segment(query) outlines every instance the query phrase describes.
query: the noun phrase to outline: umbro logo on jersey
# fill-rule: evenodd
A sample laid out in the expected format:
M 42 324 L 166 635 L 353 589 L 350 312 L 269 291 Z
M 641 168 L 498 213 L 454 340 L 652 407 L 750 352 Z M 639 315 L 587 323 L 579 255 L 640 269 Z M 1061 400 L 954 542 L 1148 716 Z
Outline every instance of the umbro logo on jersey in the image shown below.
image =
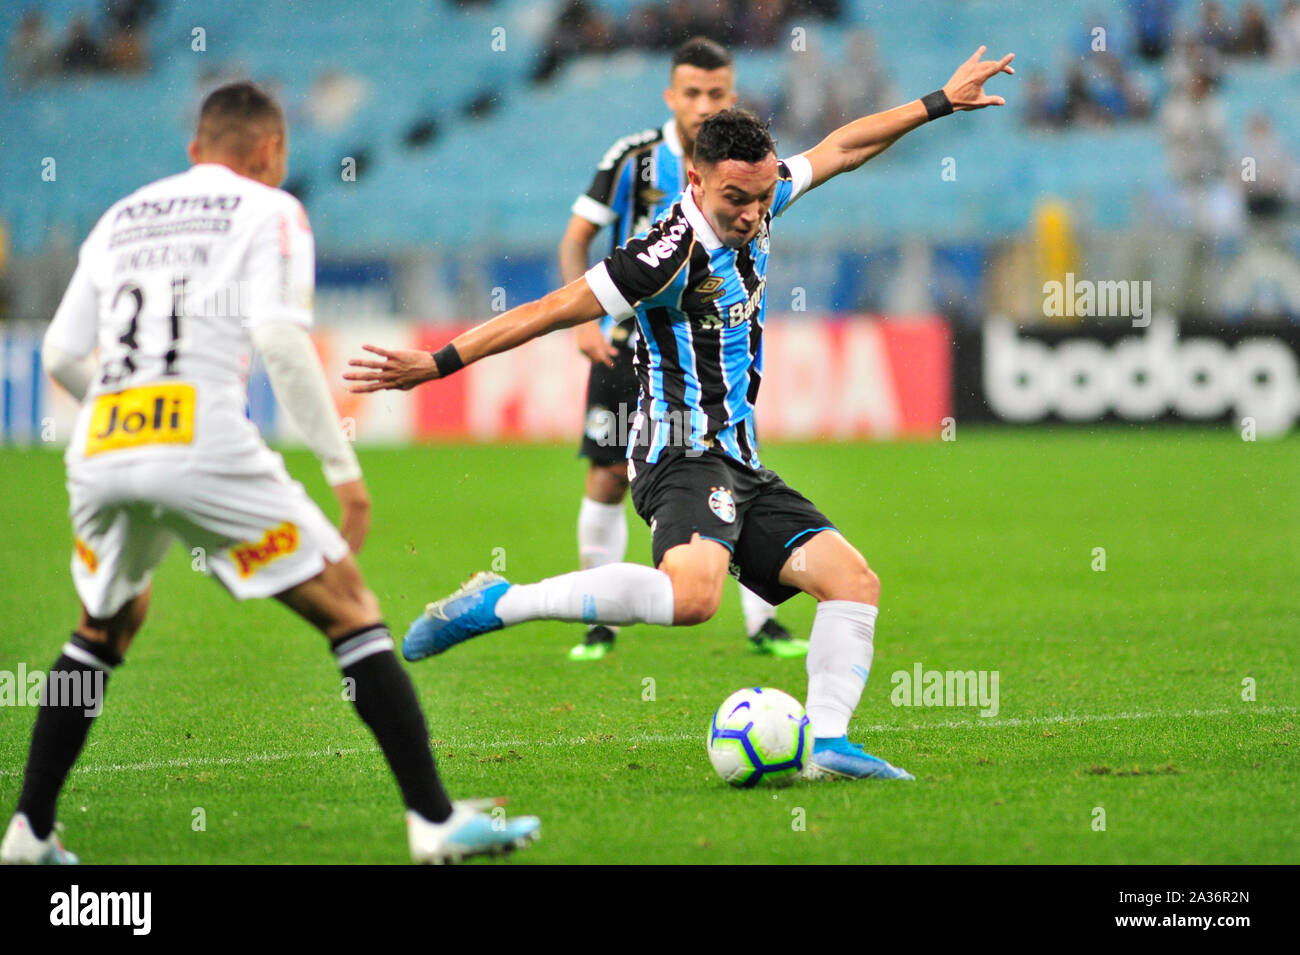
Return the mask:
M 723 279 L 719 277 L 711 275 L 695 286 L 694 291 L 697 294 L 704 300 L 710 300 L 717 297 L 721 294 L 725 283 Z
M 669 228 L 658 241 L 648 247 L 643 251 L 637 253 L 637 258 L 652 268 L 657 266 L 676 252 L 681 238 L 690 226 L 684 221 L 678 221 Z
M 642 204 L 650 206 L 656 205 L 667 196 L 666 192 L 651 186 L 646 186 L 638 190 L 638 197 Z

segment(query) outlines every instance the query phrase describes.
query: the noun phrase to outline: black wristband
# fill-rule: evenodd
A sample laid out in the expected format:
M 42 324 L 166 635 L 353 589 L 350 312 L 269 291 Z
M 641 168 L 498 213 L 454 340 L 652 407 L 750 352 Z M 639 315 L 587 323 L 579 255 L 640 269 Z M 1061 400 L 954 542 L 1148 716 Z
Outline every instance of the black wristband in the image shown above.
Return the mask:
M 952 105 L 944 90 L 940 89 L 920 98 L 927 111 L 927 121 L 931 121 L 937 118 L 951 114 L 954 110 Z
M 454 345 L 449 343 L 437 352 L 433 353 L 433 357 L 440 378 L 446 378 L 463 367 L 464 363 Z

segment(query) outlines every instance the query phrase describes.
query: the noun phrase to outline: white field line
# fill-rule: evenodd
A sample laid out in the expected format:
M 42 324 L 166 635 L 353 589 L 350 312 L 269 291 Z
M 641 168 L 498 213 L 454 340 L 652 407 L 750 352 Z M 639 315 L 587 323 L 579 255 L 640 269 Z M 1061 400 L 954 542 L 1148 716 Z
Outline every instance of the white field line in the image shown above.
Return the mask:
M 1274 715 L 1300 712 L 1300 706 L 1258 706 L 1252 705 L 1232 708 L 1046 716 L 1000 719 L 981 719 L 904 725 L 890 724 L 855 728 L 854 735 L 899 732 L 921 732 L 939 729 L 990 729 L 1133 721 L 1167 718 L 1202 718 L 1248 714 L 1255 715 Z M 120 764 L 78 764 L 72 772 L 91 774 L 201 768 L 279 762 L 298 759 L 319 759 L 341 756 L 378 754 L 378 747 L 333 748 L 273 753 L 255 753 L 236 756 L 180 758 Z M 534 747 L 575 747 L 593 744 L 649 744 L 703 741 L 704 732 L 689 734 L 635 734 L 605 738 L 600 734 L 583 737 L 558 737 L 538 740 L 508 739 L 490 741 L 436 738 L 435 753 L 467 750 L 490 753 L 499 749 Z M 21 769 L 2 769 L 0 778 L 21 775 Z

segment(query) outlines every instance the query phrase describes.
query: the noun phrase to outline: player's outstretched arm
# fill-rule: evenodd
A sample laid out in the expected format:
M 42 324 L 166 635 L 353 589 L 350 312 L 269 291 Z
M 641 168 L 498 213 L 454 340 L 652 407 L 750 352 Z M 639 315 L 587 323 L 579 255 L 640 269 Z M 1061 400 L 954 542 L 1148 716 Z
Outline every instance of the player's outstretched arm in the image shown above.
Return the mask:
M 382 360 L 353 358 L 348 363 L 355 370 L 344 373 L 351 392 L 363 393 L 384 390 L 409 390 L 425 382 L 444 377 L 458 369 L 488 356 L 510 350 L 554 330 L 576 326 L 606 314 L 585 278 L 580 278 L 541 298 L 514 308 L 460 335 L 436 354 L 415 350 L 388 350 L 369 344 L 362 346 Z
M 857 168 L 886 149 L 904 135 L 932 119 L 954 112 L 980 109 L 993 105 L 1005 105 L 1004 97 L 985 94 L 983 87 L 989 79 L 999 73 L 1014 74 L 1010 64 L 1015 54 L 1007 54 L 999 60 L 980 61 L 986 46 L 980 46 L 971 57 L 960 65 L 947 83 L 939 90 L 903 105 L 858 119 L 836 130 L 816 146 L 804 153 L 813 168 L 810 188 L 815 188 L 837 175 Z

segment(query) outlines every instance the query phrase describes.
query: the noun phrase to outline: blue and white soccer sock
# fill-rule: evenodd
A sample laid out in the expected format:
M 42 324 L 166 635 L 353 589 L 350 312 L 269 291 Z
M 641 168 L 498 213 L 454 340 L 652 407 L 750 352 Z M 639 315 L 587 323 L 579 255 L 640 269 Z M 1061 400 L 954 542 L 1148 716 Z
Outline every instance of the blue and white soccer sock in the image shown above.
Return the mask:
M 806 709 L 815 738 L 838 738 L 846 735 L 850 718 L 860 700 L 872 663 L 874 651 L 874 630 L 878 612 L 877 606 L 846 600 L 826 600 L 817 605 L 806 662 L 808 681 Z
M 581 505 L 578 520 L 578 544 L 581 569 L 588 569 L 623 561 L 626 553 L 628 534 L 626 511 L 623 503 L 613 504 L 600 503 L 584 496 Z
M 743 585 L 738 583 L 747 636 L 753 638 L 767 622 L 775 617 L 776 611 L 775 606 L 769 603 Z
M 673 624 L 674 600 L 671 578 L 661 571 L 642 565 L 627 563 L 616 563 L 556 576 L 532 584 L 512 585 L 501 597 L 493 610 L 505 626 L 538 619 L 611 625 L 642 623 L 664 626 Z

